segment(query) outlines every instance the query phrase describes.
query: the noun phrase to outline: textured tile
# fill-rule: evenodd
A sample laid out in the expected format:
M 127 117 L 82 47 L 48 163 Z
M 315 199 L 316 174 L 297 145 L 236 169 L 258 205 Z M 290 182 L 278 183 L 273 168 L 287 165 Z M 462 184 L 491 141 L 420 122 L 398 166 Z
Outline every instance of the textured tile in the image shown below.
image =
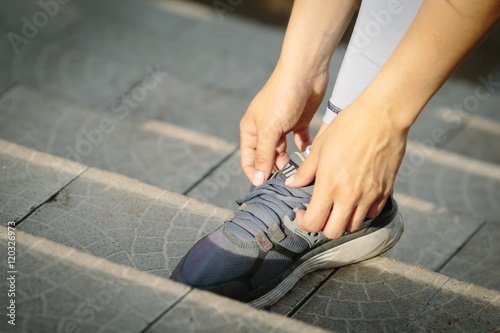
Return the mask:
M 440 273 L 465 281 L 483 286 L 492 289 L 500 290 L 500 267 L 498 264 L 500 256 L 500 222 L 486 222 L 479 232 L 472 237 L 465 245 L 443 268 Z
M 112 110 L 92 109 L 73 102 L 55 98 L 26 88 L 22 86 L 0 101 L 0 114 L 3 120 L 0 124 L 0 137 L 34 149 L 81 162 L 86 165 L 93 166 L 130 176 L 147 183 L 178 192 L 183 192 L 193 184 L 205 173 L 237 147 L 222 140 L 173 125 L 140 118 L 133 114 L 133 109 L 126 106 L 125 102 Z
M 420 331 L 437 331 L 466 332 L 472 329 L 479 331 L 494 331 L 500 329 L 500 293 L 453 279 L 439 274 L 384 258 L 376 258 L 365 262 L 339 269 L 292 317 L 320 327 L 341 332 L 355 332 L 359 331 L 372 332 L 386 331 L 393 332 Z
M 225 208 L 232 210 L 238 209 L 235 199 L 248 193 L 251 184 L 243 172 L 240 165 L 240 154 L 238 149 L 238 152 L 234 154 L 226 161 L 222 164 L 191 191 L 187 193 L 187 196 Z
M 53 156 L 34 151 L 7 141 L 0 140 L 0 224 L 5 225 L 10 221 L 15 221 L 31 211 L 31 210 L 50 198 L 62 188 L 86 169 L 83 165 Z
M 395 196 L 404 220 L 405 226 L 405 230 L 399 242 L 390 250 L 384 255 L 403 262 L 436 271 L 458 250 L 477 229 L 482 224 L 479 218 L 455 213 L 444 209 L 435 209 L 428 211 L 424 210 L 425 206 L 413 198 L 401 197 L 397 192 Z
M 130 90 L 135 84 L 148 75 L 147 66 L 139 63 L 130 63 L 122 62 L 118 59 L 107 58 L 95 53 L 89 53 L 77 47 L 67 47 L 55 42 L 45 42 L 34 40 L 28 44 L 9 63 L 1 64 L 8 72 L 12 81 L 16 81 L 51 94 L 72 99 L 91 105 L 106 107 L 113 101 Z
M 232 301 L 226 298 L 217 297 L 204 291 L 195 290 L 191 292 L 163 316 L 149 329 L 145 332 L 264 332 L 310 332 L 314 333 L 327 332 L 319 328 L 310 326 L 295 320 L 251 308 L 243 303 Z
M 185 295 L 190 289 L 189 287 L 88 255 L 52 242 L 34 237 L 16 230 L 16 263 L 15 284 L 16 326 L 9 325 L 5 319 L 0 322 L 0 331 L 5 332 L 91 332 L 139 332 Z M 7 250 L 7 229 L 1 226 L 0 247 L 4 254 Z M 2 290 L 8 290 L 7 273 L 3 272 L 0 284 Z M 9 297 L 2 297 L 1 303 L 3 308 L 7 308 Z M 0 260 L 2 267 L 7 267 L 7 257 L 3 255 Z
M 194 244 L 200 238 L 220 225 L 229 212 L 158 188 L 146 185 L 125 177 L 96 169 L 89 169 L 62 191 L 51 201 L 35 212 L 30 217 L 20 224 L 19 229 L 30 233 L 123 265 L 132 267 L 164 277 L 168 277 L 179 260 Z
M 498 148 L 498 143 L 500 140 L 500 122 L 491 120 L 487 118 L 474 116 L 470 118 L 467 123 L 467 127 L 461 132 L 446 146 L 446 150 L 476 159 L 496 164 L 500 166 L 500 151 Z M 497 103 L 500 103 L 500 96 L 499 98 Z
M 210 85 L 229 91 L 251 96 L 258 92 L 273 70 L 277 58 L 273 61 L 262 62 L 249 56 L 243 56 L 235 51 L 242 47 L 241 41 L 249 33 L 256 35 L 259 50 L 269 48 L 265 37 L 265 31 L 254 24 L 248 23 L 247 27 L 250 31 L 227 24 L 221 26 L 219 30 L 225 31 L 222 36 L 213 25 L 206 26 L 201 24 L 185 25 L 179 25 L 173 33 L 162 34 L 140 26 L 130 26 L 129 22 L 107 17 L 94 17 L 93 22 L 64 42 L 68 49 L 80 48 L 89 54 L 98 55 L 107 59 L 129 63 L 155 66 L 159 65 L 166 71 L 192 81 Z M 213 41 L 213 44 L 202 46 L 197 42 L 200 34 Z M 234 36 L 228 41 L 224 40 L 225 35 Z M 225 45 L 218 46 L 217 40 L 221 40 Z M 166 25 L 170 17 L 165 17 Z
M 10 33 L 15 34 L 29 43 L 32 40 L 36 40 L 40 39 L 44 40 L 48 39 L 71 24 L 79 19 L 83 13 L 75 1 L 69 1 L 65 4 L 60 4 L 55 1 L 45 0 L 47 1 L 27 0 L 20 1 L 16 0 L 3 0 L 0 12 L 0 20 L 4 29 Z M 19 48 L 22 48 L 25 43 L 23 41 Z
M 421 200 L 432 203 L 437 207 L 444 207 L 453 212 L 481 219 L 496 220 L 500 212 L 498 202 L 500 202 L 500 166 L 492 163 L 485 162 L 442 150 L 413 143 L 409 143 L 405 158 L 399 171 L 395 186 L 396 191 Z
M 162 80 L 158 87 L 150 92 L 145 100 L 137 106 L 134 112 L 148 118 L 170 123 L 185 127 L 195 131 L 215 136 L 239 145 L 240 140 L 239 123 L 246 110 L 252 98 L 221 89 L 213 85 L 202 84 L 195 80 L 187 80 L 175 74 L 170 74 Z

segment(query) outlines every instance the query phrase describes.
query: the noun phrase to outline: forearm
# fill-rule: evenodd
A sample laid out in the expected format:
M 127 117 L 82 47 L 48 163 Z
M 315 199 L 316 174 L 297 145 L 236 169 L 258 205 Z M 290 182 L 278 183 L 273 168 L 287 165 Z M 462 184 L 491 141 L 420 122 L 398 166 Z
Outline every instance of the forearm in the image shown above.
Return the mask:
M 277 68 L 283 68 L 285 72 L 291 75 L 302 75 L 306 74 L 313 77 L 319 75 L 328 71 L 330 60 L 334 51 L 341 39 L 353 15 L 359 4 L 359 0 L 296 0 L 294 4 L 284 41 L 282 50 Z
M 406 130 L 413 124 L 422 108 L 442 85 L 473 48 L 498 20 L 500 15 L 500 0 L 448 0 L 425 0 L 413 23 L 390 58 L 372 82 L 358 98 L 362 105 L 374 106 L 394 121 L 394 125 Z M 372 112 L 365 108 L 359 112 Z

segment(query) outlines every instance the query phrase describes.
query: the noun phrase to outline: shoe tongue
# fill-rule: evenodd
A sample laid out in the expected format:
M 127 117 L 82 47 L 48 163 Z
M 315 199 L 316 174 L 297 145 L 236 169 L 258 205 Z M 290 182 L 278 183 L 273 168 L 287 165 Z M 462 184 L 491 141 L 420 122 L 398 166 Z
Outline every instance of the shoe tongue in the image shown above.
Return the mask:
M 282 169 L 275 173 L 271 178 L 275 178 L 283 180 L 285 180 L 289 177 L 295 174 L 295 173 L 305 158 L 302 153 L 296 152 L 291 156 L 289 160 Z

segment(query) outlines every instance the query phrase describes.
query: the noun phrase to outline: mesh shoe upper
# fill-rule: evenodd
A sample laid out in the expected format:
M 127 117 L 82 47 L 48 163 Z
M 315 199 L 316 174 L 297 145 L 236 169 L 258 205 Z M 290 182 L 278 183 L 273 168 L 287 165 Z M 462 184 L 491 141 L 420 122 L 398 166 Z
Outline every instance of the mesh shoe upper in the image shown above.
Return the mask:
M 285 269 L 292 261 L 293 257 L 309 249 L 309 243 L 287 228 L 283 226 L 283 219 L 286 215 L 291 220 L 295 219 L 295 209 L 305 209 L 310 200 L 312 189 L 289 188 L 284 183 L 286 177 L 291 175 L 298 167 L 302 160 L 302 156 L 294 155 L 287 165 L 264 184 L 258 187 L 252 187 L 248 194 L 236 200 L 240 207 L 221 227 L 202 239 L 189 251 L 175 270 L 171 278 L 194 286 L 218 292 L 219 287 L 223 287 L 225 295 L 235 298 L 243 291 L 231 289 L 241 289 L 244 284 L 247 291 L 261 284 Z M 280 248 L 280 252 L 276 251 L 276 247 Z M 234 283 L 233 288 L 227 287 Z M 268 250 L 265 245 L 271 246 Z M 288 175 L 283 174 L 288 171 Z

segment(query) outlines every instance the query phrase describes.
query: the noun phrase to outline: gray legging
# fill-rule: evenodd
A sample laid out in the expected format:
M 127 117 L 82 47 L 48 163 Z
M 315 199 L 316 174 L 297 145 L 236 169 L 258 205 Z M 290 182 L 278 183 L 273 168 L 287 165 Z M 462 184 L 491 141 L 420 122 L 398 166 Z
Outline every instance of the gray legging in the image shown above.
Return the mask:
M 367 87 L 393 52 L 408 29 L 424 0 L 363 0 L 359 11 L 357 20 L 336 81 L 333 92 L 323 119 L 324 123 L 329 124 L 340 111 L 353 102 L 358 95 Z

